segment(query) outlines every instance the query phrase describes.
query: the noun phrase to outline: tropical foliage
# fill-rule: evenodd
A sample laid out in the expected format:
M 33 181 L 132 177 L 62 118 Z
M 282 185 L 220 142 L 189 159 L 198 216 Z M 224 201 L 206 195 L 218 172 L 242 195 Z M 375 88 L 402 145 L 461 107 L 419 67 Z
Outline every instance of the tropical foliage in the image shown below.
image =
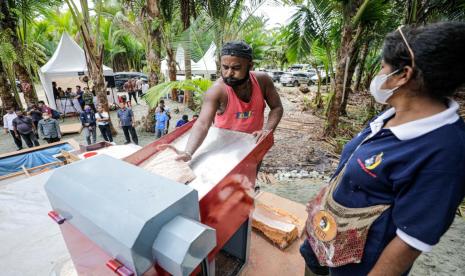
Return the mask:
M 34 89 L 19 92 L 15 83 L 17 79 L 23 88 L 37 80 L 37 71 L 53 53 L 63 32 L 69 33 L 85 50 L 93 81 L 104 91 L 101 65 L 105 64 L 117 71 L 142 71 L 148 73 L 150 86 L 160 85 L 150 90 L 146 99 L 150 106 L 154 106 L 162 94 L 171 93 L 174 98 L 178 90 L 184 90 L 186 103 L 191 108 L 198 108 L 202 93 L 211 82 L 204 80 L 191 80 L 190 60 L 197 61 L 202 57 L 213 41 L 217 47 L 216 58 L 224 42 L 241 39 L 253 46 L 255 67 L 260 68 L 285 70 L 292 63 L 306 63 L 316 70 L 318 76 L 316 96 L 311 104 L 316 111 L 320 111 L 328 118 L 324 133 L 329 136 L 337 135 L 339 117 L 347 115 L 347 100 L 350 94 L 366 90 L 369 83 L 378 70 L 380 50 L 384 36 L 402 24 L 419 25 L 442 20 L 465 20 L 465 0 L 408 0 L 404 1 L 368 0 L 206 0 L 81 0 L 77 1 L 39 0 L 8 0 L 0 2 L 0 98 L 4 107 L 21 107 L 21 96 L 28 105 L 38 100 Z M 267 20 L 256 12 L 265 5 L 284 5 L 293 7 L 294 13 L 287 23 L 271 29 L 267 27 Z M 180 45 L 185 51 L 185 82 L 176 81 L 179 60 L 175 60 L 177 50 Z M 164 82 L 160 64 L 165 57 L 169 68 L 168 84 Z M 217 63 L 217 75 L 219 75 L 219 63 Z M 369 110 L 375 107 L 370 103 Z

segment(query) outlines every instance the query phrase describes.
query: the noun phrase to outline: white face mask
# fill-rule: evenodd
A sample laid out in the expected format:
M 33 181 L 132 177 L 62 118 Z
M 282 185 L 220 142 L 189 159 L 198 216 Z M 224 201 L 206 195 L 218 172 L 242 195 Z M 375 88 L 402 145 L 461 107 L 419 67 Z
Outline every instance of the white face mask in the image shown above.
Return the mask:
M 378 75 L 374 77 L 370 84 L 370 92 L 371 94 L 378 103 L 383 104 L 387 104 L 387 101 L 399 87 L 397 87 L 390 89 L 383 89 L 381 88 L 388 78 L 400 70 L 396 70 L 389 74 L 384 74 Z

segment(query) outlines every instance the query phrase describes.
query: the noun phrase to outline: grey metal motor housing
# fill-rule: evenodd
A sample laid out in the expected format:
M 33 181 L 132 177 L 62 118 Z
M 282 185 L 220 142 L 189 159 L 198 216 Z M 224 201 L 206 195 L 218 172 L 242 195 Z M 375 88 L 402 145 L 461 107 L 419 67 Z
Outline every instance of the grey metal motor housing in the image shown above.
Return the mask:
M 121 262 L 139 276 L 150 268 L 154 261 L 173 275 L 187 275 L 201 262 L 216 245 L 216 235 L 215 230 L 199 222 L 199 207 L 197 191 L 190 187 L 151 173 L 128 163 L 105 155 L 101 155 L 73 163 L 55 170 L 45 186 L 46 192 L 53 209 L 107 253 Z

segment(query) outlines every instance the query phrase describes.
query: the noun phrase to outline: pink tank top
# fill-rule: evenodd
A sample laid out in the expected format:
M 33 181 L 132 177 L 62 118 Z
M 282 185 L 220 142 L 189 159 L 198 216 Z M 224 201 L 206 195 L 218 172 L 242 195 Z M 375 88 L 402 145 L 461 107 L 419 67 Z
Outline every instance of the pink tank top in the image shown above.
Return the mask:
M 263 94 L 254 73 L 250 72 L 250 78 L 252 89 L 252 93 L 250 101 L 247 103 L 239 99 L 232 88 L 231 86 L 225 85 L 228 98 L 228 102 L 223 114 L 216 114 L 215 119 L 215 127 L 222 128 L 242 132 L 251 133 L 255 131 L 262 130 L 264 122 L 264 115 L 265 103 Z

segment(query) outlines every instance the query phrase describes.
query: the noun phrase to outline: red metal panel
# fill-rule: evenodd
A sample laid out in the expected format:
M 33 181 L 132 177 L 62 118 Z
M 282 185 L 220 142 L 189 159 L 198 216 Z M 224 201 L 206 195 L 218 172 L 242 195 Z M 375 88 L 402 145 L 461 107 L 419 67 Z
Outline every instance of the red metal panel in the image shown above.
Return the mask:
M 105 252 L 82 233 L 67 221 L 66 221 L 60 225 L 61 231 L 72 260 L 78 275 L 110 275 L 114 276 L 116 273 L 106 266 L 107 260 L 114 259 Z

